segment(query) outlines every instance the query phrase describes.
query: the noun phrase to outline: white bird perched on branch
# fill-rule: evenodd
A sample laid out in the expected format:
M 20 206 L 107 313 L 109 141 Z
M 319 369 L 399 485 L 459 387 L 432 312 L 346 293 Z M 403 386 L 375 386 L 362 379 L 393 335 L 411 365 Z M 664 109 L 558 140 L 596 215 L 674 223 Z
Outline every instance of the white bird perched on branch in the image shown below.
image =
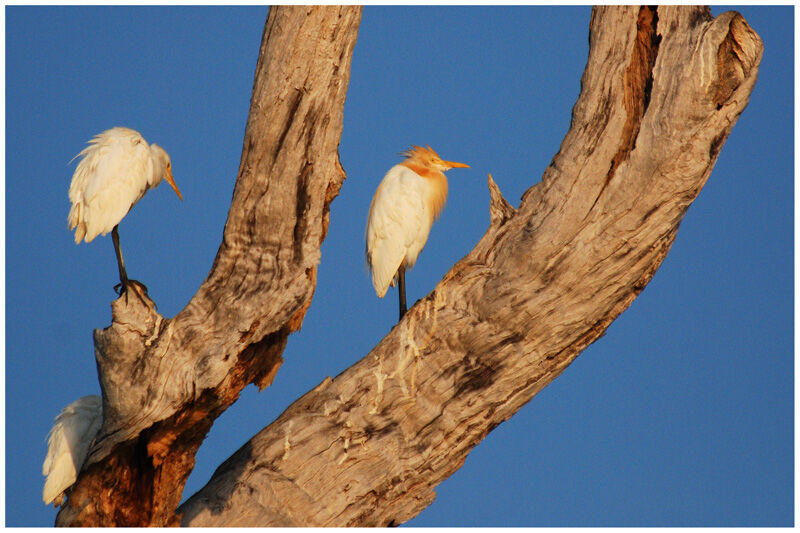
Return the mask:
M 120 295 L 126 290 L 129 281 L 124 266 L 117 227 L 121 220 L 148 189 L 156 187 L 165 178 L 182 201 L 182 196 L 172 176 L 170 157 L 164 149 L 155 144 L 149 145 L 137 131 L 122 127 L 115 127 L 97 135 L 89 143 L 76 157 L 82 157 L 74 173 L 69 191 L 69 198 L 72 204 L 68 217 L 69 229 L 75 229 L 75 243 L 92 241 L 97 235 L 111 232 L 120 274 Z
M 53 502 L 56 507 L 63 504 L 65 491 L 74 484 L 86 458 L 91 444 L 102 425 L 102 402 L 99 396 L 92 395 L 82 397 L 69 405 L 55 418 L 55 422 L 49 434 L 47 455 L 43 464 L 42 473 L 46 477 L 43 493 L 43 501 L 47 504 Z
M 401 320 L 406 311 L 405 286 L 405 270 L 412 268 L 426 243 L 432 224 L 445 206 L 448 190 L 448 184 L 444 172 L 452 168 L 470 168 L 466 164 L 442 160 L 435 151 L 429 147 L 415 147 L 402 153 L 407 159 L 389 170 L 378 187 L 371 203 L 366 230 L 366 259 L 371 271 L 373 284 L 378 297 L 383 298 L 389 286 L 398 283 L 399 299 L 399 316 Z

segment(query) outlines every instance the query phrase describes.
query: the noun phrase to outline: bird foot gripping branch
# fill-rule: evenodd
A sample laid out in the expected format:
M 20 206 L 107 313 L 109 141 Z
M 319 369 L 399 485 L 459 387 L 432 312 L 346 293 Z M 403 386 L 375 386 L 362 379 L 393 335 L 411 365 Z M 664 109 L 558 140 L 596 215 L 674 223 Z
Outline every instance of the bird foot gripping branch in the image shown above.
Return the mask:
M 125 299 L 126 303 L 128 302 L 128 298 L 131 293 L 146 305 L 148 301 L 155 306 L 154 302 L 149 297 L 148 290 L 146 286 L 137 280 L 128 279 L 125 284 L 121 283 L 118 284 L 113 287 L 114 292 L 121 298 Z
M 147 288 L 145 285 L 135 280 L 128 280 L 127 288 L 124 291 L 118 292 L 119 297 L 112 301 L 111 305 L 112 309 L 112 325 L 118 323 L 130 324 L 133 319 L 134 324 L 140 322 L 144 325 L 146 321 L 148 323 L 153 323 L 153 317 L 163 318 L 157 312 L 157 307 L 155 303 L 149 296 Z M 121 285 L 117 285 L 115 290 Z

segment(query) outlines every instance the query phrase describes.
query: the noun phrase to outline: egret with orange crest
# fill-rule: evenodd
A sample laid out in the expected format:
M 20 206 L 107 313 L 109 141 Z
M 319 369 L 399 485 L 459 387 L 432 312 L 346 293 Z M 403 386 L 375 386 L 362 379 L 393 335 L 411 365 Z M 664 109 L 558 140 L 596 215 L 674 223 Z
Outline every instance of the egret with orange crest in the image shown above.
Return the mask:
M 448 185 L 444 172 L 452 168 L 470 168 L 466 164 L 442 160 L 430 146 L 425 147 L 416 146 L 402 153 L 407 158 L 389 170 L 376 190 L 369 211 L 366 233 L 366 259 L 371 272 L 373 285 L 378 296 L 384 297 L 390 285 L 398 284 L 399 300 L 399 319 L 406 313 L 405 271 L 413 267 L 426 242 L 433 223 L 443 209 L 447 199 Z

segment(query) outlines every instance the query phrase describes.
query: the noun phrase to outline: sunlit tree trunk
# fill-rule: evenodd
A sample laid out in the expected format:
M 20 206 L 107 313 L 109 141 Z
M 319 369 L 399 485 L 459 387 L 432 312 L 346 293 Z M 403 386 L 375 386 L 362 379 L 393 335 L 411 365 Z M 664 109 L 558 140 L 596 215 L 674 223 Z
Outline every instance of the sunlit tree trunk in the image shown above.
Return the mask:
M 104 410 L 104 425 L 66 507 L 58 514 L 57 525 L 178 525 L 177 508 L 198 447 L 215 420 L 250 382 L 262 388 L 270 384 L 279 366 L 288 335 L 299 328 L 314 293 L 321 244 L 328 230 L 329 207 L 346 177 L 338 159 L 344 101 L 349 80 L 350 62 L 361 14 L 361 7 L 285 7 L 270 8 L 261 44 L 238 178 L 221 244 L 208 277 L 186 307 L 172 319 L 161 317 L 145 294 L 125 296 L 112 303 L 112 326 L 94 333 Z
M 298 328 L 311 301 L 330 205 L 344 179 L 337 152 L 351 58 L 361 11 L 358 7 L 283 7 L 270 9 L 262 43 L 240 169 L 222 244 L 208 279 L 186 308 L 171 320 L 159 316 L 146 296 L 113 302 L 113 325 L 94 334 L 104 402 L 104 425 L 77 484 L 57 520 L 58 525 L 357 526 L 400 524 L 433 502 L 435 486 L 458 469 L 474 446 L 549 383 L 631 303 L 653 276 L 675 238 L 680 221 L 706 180 L 755 83 L 763 45 L 741 16 L 731 12 L 713 19 L 706 7 L 597 7 L 590 22 L 590 52 L 569 132 L 540 182 L 529 189 L 516 209 L 505 201 L 490 176 L 488 200 L 490 225 L 484 236 L 368 355 L 333 380 L 327 379 L 302 397 L 221 465 L 207 485 L 175 511 L 196 451 L 215 418 L 234 401 L 245 384 L 269 385 L 277 369 L 288 334 Z

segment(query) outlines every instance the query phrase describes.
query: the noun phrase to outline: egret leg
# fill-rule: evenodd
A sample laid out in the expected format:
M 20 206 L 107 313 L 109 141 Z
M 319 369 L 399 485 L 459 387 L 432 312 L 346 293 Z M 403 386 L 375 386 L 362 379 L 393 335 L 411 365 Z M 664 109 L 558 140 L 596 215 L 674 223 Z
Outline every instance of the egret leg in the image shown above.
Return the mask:
M 119 270 L 120 280 L 120 289 L 118 293 L 119 295 L 126 291 L 129 282 L 126 271 L 124 266 L 124 262 L 119 241 L 118 226 L 115 226 L 112 231 L 112 238 L 115 250 Z
M 405 283 L 405 269 L 403 265 L 401 265 L 398 271 L 398 282 L 399 304 L 399 317 L 398 321 L 402 319 L 407 310 L 406 302 Z

